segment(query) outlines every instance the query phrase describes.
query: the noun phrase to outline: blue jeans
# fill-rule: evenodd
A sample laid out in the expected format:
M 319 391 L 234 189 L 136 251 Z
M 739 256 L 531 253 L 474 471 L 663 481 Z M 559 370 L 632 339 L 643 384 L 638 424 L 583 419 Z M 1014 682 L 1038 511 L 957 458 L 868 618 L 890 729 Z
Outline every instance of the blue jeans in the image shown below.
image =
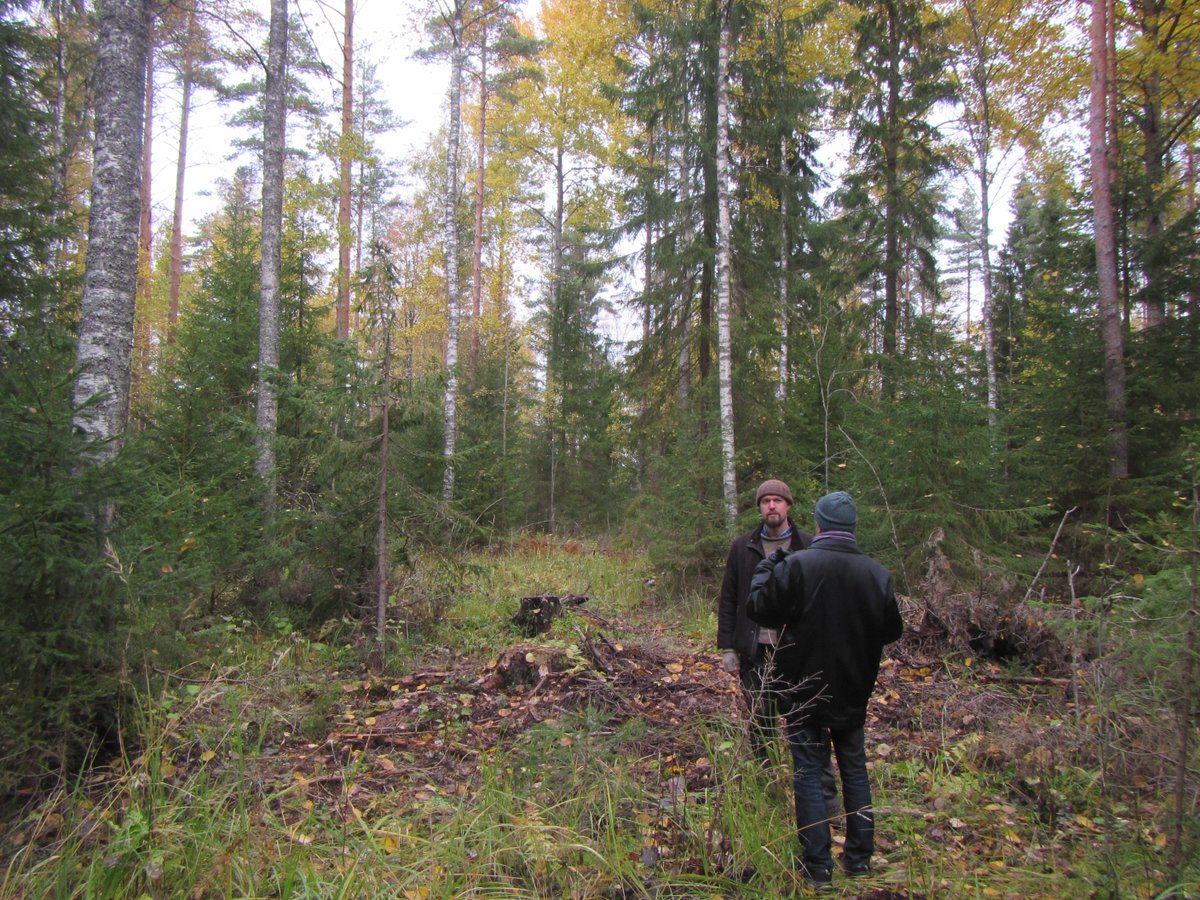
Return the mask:
M 827 871 L 832 869 L 830 824 L 822 790 L 821 773 L 829 765 L 831 740 L 841 776 L 843 804 L 846 812 L 843 864 L 848 867 L 869 863 L 874 847 L 874 819 L 869 778 L 866 767 L 865 736 L 863 725 L 844 729 L 828 729 L 789 718 L 787 732 L 794 765 L 793 780 L 797 824 L 806 870 Z

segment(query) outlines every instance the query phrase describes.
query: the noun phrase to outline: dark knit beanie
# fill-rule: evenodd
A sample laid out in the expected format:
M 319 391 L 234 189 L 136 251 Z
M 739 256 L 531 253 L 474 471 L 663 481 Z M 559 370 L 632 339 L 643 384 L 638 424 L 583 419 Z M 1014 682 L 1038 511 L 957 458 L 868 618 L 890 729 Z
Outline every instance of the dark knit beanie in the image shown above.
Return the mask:
M 857 519 L 856 505 L 850 495 L 844 491 L 836 491 L 822 496 L 817 502 L 815 508 L 815 521 L 822 531 L 843 531 L 854 532 L 856 527 Z
M 757 506 L 765 495 L 772 495 L 781 497 L 791 506 L 794 501 L 788 485 L 783 481 L 776 479 L 769 479 L 761 484 L 757 489 L 755 502 Z

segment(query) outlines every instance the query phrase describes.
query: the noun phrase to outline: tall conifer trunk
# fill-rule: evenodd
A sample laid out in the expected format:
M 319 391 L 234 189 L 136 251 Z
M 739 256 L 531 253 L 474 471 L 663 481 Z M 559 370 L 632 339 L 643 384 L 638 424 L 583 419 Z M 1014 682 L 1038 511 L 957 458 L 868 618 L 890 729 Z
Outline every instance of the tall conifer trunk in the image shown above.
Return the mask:
M 692 379 L 692 370 L 694 366 L 692 355 L 693 331 L 693 282 L 690 278 L 685 281 L 685 289 L 681 292 L 680 301 L 681 337 L 679 359 L 680 374 L 677 389 L 678 403 L 680 412 L 685 414 L 689 411 Z M 691 175 L 687 158 L 687 149 L 685 145 L 680 151 L 679 168 L 679 186 L 681 206 L 690 216 L 691 204 Z M 684 111 L 686 129 L 688 111 L 685 104 Z
M 345 0 L 343 48 L 343 67 L 341 121 L 341 137 L 339 145 L 339 166 L 338 241 L 339 255 L 335 331 L 336 339 L 343 340 L 349 337 L 350 308 L 350 255 L 352 234 L 351 229 L 351 177 L 353 130 L 353 0 Z
M 1128 444 L 1126 428 L 1126 402 L 1122 323 L 1118 289 L 1110 170 L 1107 143 L 1107 92 L 1110 88 L 1106 76 L 1106 0 L 1092 0 L 1090 39 L 1091 45 L 1091 101 L 1089 122 L 1092 193 L 1094 209 L 1094 234 L 1098 281 L 1098 293 L 1104 356 L 1104 378 L 1110 454 L 1109 475 L 1115 479 L 1124 478 L 1128 473 Z
M 900 130 L 899 115 L 901 78 L 899 26 L 897 20 L 898 13 L 894 5 L 889 3 L 887 7 L 887 28 L 886 43 L 888 55 L 885 116 L 887 123 L 884 152 L 884 314 L 882 352 L 885 357 L 895 356 L 898 345 L 899 295 L 899 276 L 902 263 L 899 243 L 899 157 Z
M 130 405 L 135 411 L 141 403 L 150 366 L 151 323 L 150 319 L 151 273 L 153 251 L 152 180 L 152 142 L 155 95 L 154 85 L 155 65 L 154 43 L 155 35 L 153 17 L 147 15 L 146 28 L 146 52 L 142 152 L 140 198 L 138 275 L 135 304 L 134 337 L 131 366 Z M 136 416 L 133 421 L 136 428 Z
M 377 499 L 376 571 L 376 644 L 382 653 L 386 634 L 386 611 L 389 592 L 389 559 L 387 539 L 388 507 L 388 488 L 390 469 L 390 395 L 392 345 L 391 341 L 392 319 L 390 312 L 384 316 L 385 327 L 382 375 L 382 401 L 379 479 Z

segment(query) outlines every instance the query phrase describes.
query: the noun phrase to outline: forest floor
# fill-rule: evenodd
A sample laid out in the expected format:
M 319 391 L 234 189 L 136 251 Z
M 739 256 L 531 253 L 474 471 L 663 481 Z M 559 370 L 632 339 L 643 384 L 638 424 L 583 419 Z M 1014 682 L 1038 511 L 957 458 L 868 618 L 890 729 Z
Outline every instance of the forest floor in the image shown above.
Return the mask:
M 90 772 L 79 788 L 48 799 L 6 825 L 8 868 L 0 896 L 38 896 L 51 884 L 88 885 L 63 896 L 232 896 L 565 897 L 802 897 L 807 890 L 795 875 L 788 761 L 763 774 L 746 761 L 744 701 L 699 627 L 678 625 L 651 604 L 636 614 L 584 601 L 564 609 L 543 634 L 521 634 L 497 609 L 486 613 L 501 641 L 425 646 L 383 674 L 342 654 L 335 669 L 324 646 L 290 635 L 269 639 L 249 628 L 239 636 L 260 653 L 193 679 L 178 675 L 174 692 L 147 715 L 146 745 Z M 1071 680 L 948 652 L 917 628 L 888 648 L 870 709 L 867 744 L 879 818 L 873 875 L 865 879 L 835 878 L 835 895 L 880 900 L 933 897 L 1195 897 L 1199 885 L 1169 876 L 1170 812 L 1165 755 L 1157 771 L 1128 761 L 1149 723 L 1078 703 L 1079 685 Z M 1123 751 L 1094 745 L 1102 728 Z M 906 620 L 920 614 L 916 603 L 906 601 Z M 452 630 L 473 630 L 463 619 Z

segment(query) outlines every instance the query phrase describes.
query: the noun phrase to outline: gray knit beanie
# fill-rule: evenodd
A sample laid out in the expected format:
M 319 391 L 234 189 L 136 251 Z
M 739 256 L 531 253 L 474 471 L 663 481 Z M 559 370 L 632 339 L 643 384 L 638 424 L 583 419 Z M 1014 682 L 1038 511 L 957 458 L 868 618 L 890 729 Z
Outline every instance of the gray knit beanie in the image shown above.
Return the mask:
M 817 502 L 815 508 L 815 521 L 822 531 L 842 531 L 855 532 L 857 520 L 857 512 L 855 503 L 849 494 L 844 491 L 836 491 L 822 496 Z

